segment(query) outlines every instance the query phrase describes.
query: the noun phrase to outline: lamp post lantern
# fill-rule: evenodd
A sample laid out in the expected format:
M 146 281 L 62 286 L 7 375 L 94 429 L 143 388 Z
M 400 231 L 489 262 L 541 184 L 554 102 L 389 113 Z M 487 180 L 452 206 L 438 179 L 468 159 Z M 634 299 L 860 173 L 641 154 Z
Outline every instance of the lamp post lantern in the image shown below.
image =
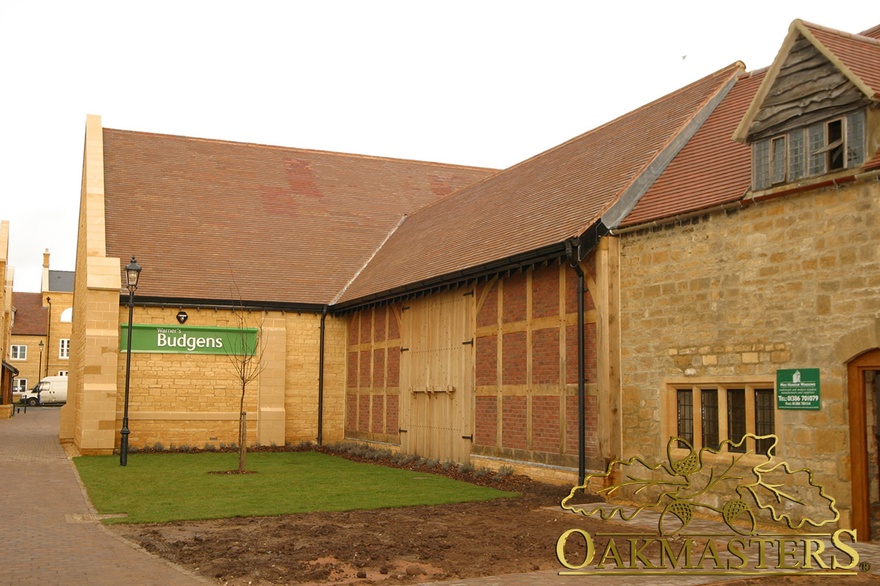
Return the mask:
M 126 285 L 129 292 L 128 307 L 129 310 L 128 321 L 125 386 L 123 419 L 121 433 L 120 460 L 120 466 L 127 466 L 128 446 L 128 438 L 130 431 L 128 425 L 128 416 L 131 360 L 133 305 L 134 293 L 137 288 L 139 276 L 142 269 L 137 263 L 133 255 L 131 261 L 125 268 L 126 280 Z

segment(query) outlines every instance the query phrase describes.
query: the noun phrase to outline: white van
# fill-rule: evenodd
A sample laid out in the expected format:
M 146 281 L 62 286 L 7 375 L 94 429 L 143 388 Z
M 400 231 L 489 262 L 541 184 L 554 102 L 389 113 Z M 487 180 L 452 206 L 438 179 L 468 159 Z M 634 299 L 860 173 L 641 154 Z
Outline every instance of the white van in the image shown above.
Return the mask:
M 63 404 L 67 402 L 68 376 L 50 376 L 44 378 L 31 390 L 21 395 L 21 402 L 32 406 L 40 404 Z

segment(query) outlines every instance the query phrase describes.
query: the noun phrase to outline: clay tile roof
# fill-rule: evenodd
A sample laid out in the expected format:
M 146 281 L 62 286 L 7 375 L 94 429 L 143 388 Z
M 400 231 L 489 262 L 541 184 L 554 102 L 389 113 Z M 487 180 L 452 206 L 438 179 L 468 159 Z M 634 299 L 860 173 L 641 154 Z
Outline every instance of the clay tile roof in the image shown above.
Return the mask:
M 751 151 L 749 146 L 730 140 L 737 128 L 744 129 L 743 121 L 748 111 L 754 109 L 760 89 L 770 85 L 772 68 L 741 76 L 734 88 L 641 200 L 621 225 L 627 227 L 700 211 L 720 205 L 739 201 L 750 187 Z M 852 35 L 795 20 L 776 62 L 784 61 L 794 33 L 812 35 L 811 42 L 831 60 L 837 60 L 838 68 L 845 64 L 861 82 L 875 88 L 880 87 L 880 42 L 867 36 L 880 36 L 880 26 L 859 35 Z M 866 170 L 880 167 L 880 151 L 861 167 Z
M 817 47 L 839 66 L 842 72 L 870 98 L 874 100 L 880 100 L 880 40 L 862 35 L 854 35 L 804 22 L 795 21 L 801 25 L 803 30 L 815 39 Z
M 858 34 L 861 36 L 864 36 L 876 39 L 880 39 L 880 24 Z
M 16 310 L 12 332 L 13 335 L 24 335 L 45 336 L 47 332 L 47 326 L 48 308 L 42 306 L 42 295 L 38 293 L 13 292 L 12 297 L 12 303 Z
M 741 71 L 741 64 L 735 64 L 673 93 L 422 209 L 408 217 L 341 297 L 340 302 L 356 300 L 447 276 L 451 279 L 462 272 L 549 247 L 561 247 L 568 238 L 581 235 L 645 175 L 646 171 L 707 106 Z
M 731 136 L 751 102 L 767 71 L 741 75 L 734 87 L 699 130 L 667 168 L 621 224 L 626 227 L 667 218 L 740 200 L 750 186 L 751 176 L 751 147 L 732 141 Z
M 143 269 L 137 295 L 159 298 L 328 304 L 406 214 L 496 172 L 487 169 L 134 132 L 104 129 L 106 255 L 120 258 L 124 266 L 134 254 Z

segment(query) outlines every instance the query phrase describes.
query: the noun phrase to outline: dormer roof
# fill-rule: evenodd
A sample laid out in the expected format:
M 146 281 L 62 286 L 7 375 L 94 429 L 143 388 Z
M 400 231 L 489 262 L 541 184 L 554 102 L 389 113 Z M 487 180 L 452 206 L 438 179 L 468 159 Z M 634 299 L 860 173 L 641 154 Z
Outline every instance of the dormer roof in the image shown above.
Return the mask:
M 734 133 L 734 140 L 748 142 L 786 130 L 794 124 L 803 126 L 828 117 L 844 108 L 853 109 L 880 102 L 880 40 L 864 34 L 852 34 L 834 30 L 796 19 L 791 25 L 787 36 L 748 110 Z

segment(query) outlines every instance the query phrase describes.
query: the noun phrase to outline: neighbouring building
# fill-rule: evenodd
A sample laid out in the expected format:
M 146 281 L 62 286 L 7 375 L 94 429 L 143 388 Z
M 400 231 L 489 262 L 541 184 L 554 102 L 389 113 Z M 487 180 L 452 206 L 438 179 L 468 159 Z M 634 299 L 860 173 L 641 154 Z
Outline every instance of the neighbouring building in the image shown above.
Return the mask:
M 41 298 L 43 306 L 47 308 L 47 320 L 45 346 L 47 350 L 45 360 L 42 364 L 43 370 L 42 376 L 62 376 L 67 375 L 70 368 L 70 359 L 73 305 L 73 295 L 75 276 L 73 271 L 50 270 L 50 256 L 48 250 L 43 255 L 43 267 L 41 285 Z
M 46 337 L 48 310 L 42 305 L 42 298 L 41 293 L 13 292 L 12 296 L 15 315 L 15 319 L 11 334 L 10 357 L 10 362 L 16 366 L 18 373 L 13 380 L 13 399 L 16 400 L 18 395 L 34 387 L 45 374 L 43 368 L 46 345 Z
M 432 458 L 514 469 L 567 483 L 625 457 L 676 461 L 698 451 L 706 463 L 748 450 L 756 458 L 771 447 L 745 434 L 778 436 L 773 452 L 796 468 L 807 467 L 838 502 L 841 524 L 868 534 L 872 502 L 880 502 L 876 438 L 880 333 L 880 27 L 854 35 L 795 20 L 769 69 L 749 72 L 738 62 L 522 163 L 501 171 L 104 129 L 96 116 L 87 119 L 71 343 L 69 403 L 62 411 L 61 438 L 85 453 L 110 453 L 119 446 L 128 337 L 131 333 L 130 441 L 133 446 L 235 443 L 240 397 L 227 350 L 248 331 L 259 339 L 260 376 L 245 397 L 249 443 L 268 444 L 349 439 L 373 442 Z M 134 256 L 142 268 L 131 323 L 122 269 Z M 803 377 L 813 394 L 787 395 L 790 383 Z
M 50 255 L 47 249 L 43 254 L 43 268 L 40 293 L 13 292 L 13 303 L 15 314 L 15 323 L 12 329 L 10 359 L 19 371 L 13 382 L 13 391 L 19 393 L 32 388 L 45 376 L 67 375 L 69 370 L 70 342 L 71 335 L 74 273 L 70 271 L 49 270 Z

